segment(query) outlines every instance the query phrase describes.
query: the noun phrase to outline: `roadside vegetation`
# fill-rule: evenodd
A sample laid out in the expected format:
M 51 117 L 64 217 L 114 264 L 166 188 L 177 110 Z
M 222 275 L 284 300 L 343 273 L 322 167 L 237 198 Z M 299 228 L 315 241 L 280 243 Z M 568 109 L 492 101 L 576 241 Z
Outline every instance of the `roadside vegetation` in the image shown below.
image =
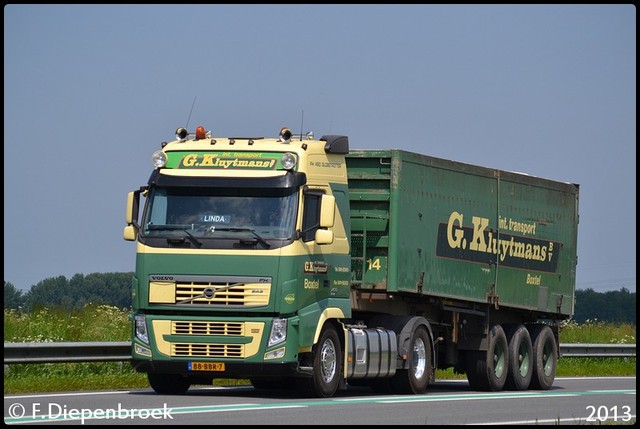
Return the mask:
M 32 309 L 29 313 L 11 309 L 4 309 L 4 342 L 61 342 L 98 341 L 131 341 L 129 310 L 106 305 L 87 305 L 77 310 L 54 309 L 45 307 Z M 95 363 L 18 364 L 4 365 L 4 394 L 43 392 L 56 392 L 76 390 L 127 389 L 149 389 L 146 375 L 134 372 L 129 363 L 121 362 L 93 362 Z M 636 324 L 617 324 L 588 320 L 580 324 L 570 320 L 563 324 L 560 333 L 560 343 L 599 343 L 636 344 Z M 636 359 L 614 358 L 561 358 L 558 365 L 557 376 L 636 376 Z M 443 371 L 437 370 L 437 379 L 466 378 L 465 375 L 455 374 L 450 370 Z M 244 380 L 216 379 L 214 385 L 249 384 Z

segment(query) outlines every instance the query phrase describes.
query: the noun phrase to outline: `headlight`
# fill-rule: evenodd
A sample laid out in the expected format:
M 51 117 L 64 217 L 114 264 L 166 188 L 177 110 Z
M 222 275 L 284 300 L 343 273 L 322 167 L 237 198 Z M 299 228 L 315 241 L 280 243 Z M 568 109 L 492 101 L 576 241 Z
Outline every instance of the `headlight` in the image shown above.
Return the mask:
M 164 167 L 167 161 L 167 157 L 165 153 L 163 151 L 160 150 L 156 151 L 152 154 L 152 162 L 155 168 L 160 168 Z
M 268 343 L 268 347 L 270 347 L 283 342 L 286 341 L 287 333 L 287 319 L 278 318 L 274 318 L 272 321 L 271 331 L 269 337 Z
M 145 317 L 142 315 L 135 315 L 135 337 L 147 344 L 149 344 L 148 332 L 147 330 Z
M 281 163 L 284 169 L 288 170 L 292 170 L 295 167 L 296 163 L 296 156 L 292 153 L 284 153 L 281 158 Z

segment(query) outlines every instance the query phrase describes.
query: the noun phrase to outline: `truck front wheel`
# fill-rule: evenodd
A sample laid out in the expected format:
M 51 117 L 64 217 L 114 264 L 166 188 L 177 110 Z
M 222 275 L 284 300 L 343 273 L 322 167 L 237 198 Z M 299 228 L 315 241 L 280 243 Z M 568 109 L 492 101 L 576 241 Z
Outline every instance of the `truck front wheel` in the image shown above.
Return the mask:
M 322 397 L 332 397 L 336 392 L 340 382 L 342 371 L 342 350 L 337 332 L 333 325 L 327 324 L 323 330 L 313 353 L 313 374 L 312 378 L 304 378 L 297 380 L 301 391 L 311 396 Z
M 160 394 L 169 394 L 182 395 L 188 390 L 191 385 L 189 379 L 178 374 L 148 373 L 147 376 L 150 384 L 154 391 Z
M 408 351 L 409 351 L 407 358 L 408 362 L 408 369 L 403 369 L 397 370 L 395 375 L 390 380 L 392 390 L 397 393 L 406 394 L 421 394 L 426 391 L 432 371 L 433 365 L 431 357 L 431 344 L 428 333 L 424 327 L 420 326 L 414 332 L 412 336 Z

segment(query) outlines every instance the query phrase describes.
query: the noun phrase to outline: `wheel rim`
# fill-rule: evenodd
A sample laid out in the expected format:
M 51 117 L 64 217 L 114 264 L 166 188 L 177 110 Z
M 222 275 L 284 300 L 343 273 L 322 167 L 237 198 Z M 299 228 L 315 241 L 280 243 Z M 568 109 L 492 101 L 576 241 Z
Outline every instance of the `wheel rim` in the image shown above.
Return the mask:
M 503 346 L 499 342 L 496 346 L 494 350 L 494 373 L 499 379 L 503 374 L 505 370 L 505 361 L 506 351 Z
M 426 355 L 426 348 L 424 343 L 422 339 L 418 338 L 415 342 L 413 348 L 413 372 L 416 379 L 420 379 L 424 375 L 426 367 L 427 360 Z
M 518 352 L 518 365 L 520 374 L 523 378 L 528 374 L 529 370 L 529 355 L 528 350 L 525 343 L 521 343 Z
M 553 360 L 551 357 L 552 352 L 552 348 L 549 342 L 546 342 L 543 348 L 543 353 L 542 358 L 544 375 L 548 376 L 552 374 L 553 368 Z
M 328 383 L 334 378 L 336 370 L 336 351 L 334 345 L 332 341 L 327 340 L 323 343 L 321 351 L 321 375 L 324 381 L 324 382 Z

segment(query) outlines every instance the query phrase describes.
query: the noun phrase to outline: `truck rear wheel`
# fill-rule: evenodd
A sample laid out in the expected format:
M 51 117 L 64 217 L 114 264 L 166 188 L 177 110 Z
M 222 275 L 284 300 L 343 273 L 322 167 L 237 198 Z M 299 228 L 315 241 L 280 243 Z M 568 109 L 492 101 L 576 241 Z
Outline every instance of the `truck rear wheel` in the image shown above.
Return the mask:
M 554 381 L 557 367 L 557 346 L 554 334 L 548 325 L 539 324 L 533 326 L 531 330 L 531 335 L 533 343 L 533 374 L 530 385 L 530 389 L 543 390 L 549 390 Z
M 414 332 L 409 345 L 407 358 L 409 366 L 408 369 L 401 369 L 397 370 L 394 376 L 389 380 L 392 390 L 397 393 L 406 394 L 421 394 L 425 392 L 432 372 L 433 364 L 431 357 L 431 344 L 428 333 L 423 326 L 419 326 Z
M 466 365 L 467 378 L 472 389 L 486 391 L 498 391 L 502 390 L 506 382 L 508 371 L 509 358 L 508 353 L 508 342 L 503 328 L 499 325 L 494 325 L 489 332 L 487 351 L 469 351 L 466 356 L 467 360 Z
M 313 363 L 313 376 L 310 378 L 303 378 L 298 380 L 298 385 L 302 392 L 312 396 L 321 397 L 332 397 L 335 393 L 340 383 L 342 371 L 342 350 L 337 332 L 333 325 L 327 324 L 323 329 L 318 342 L 313 353 L 312 361 Z
M 147 375 L 149 383 L 155 392 L 162 394 L 182 395 L 188 390 L 191 385 L 191 383 L 189 379 L 178 374 L 148 373 Z
M 528 389 L 532 378 L 533 370 L 533 358 L 532 343 L 529 332 L 524 325 L 510 325 L 506 332 L 508 344 L 509 362 L 509 368 L 505 385 L 505 389 L 510 390 L 517 390 L 519 391 Z

